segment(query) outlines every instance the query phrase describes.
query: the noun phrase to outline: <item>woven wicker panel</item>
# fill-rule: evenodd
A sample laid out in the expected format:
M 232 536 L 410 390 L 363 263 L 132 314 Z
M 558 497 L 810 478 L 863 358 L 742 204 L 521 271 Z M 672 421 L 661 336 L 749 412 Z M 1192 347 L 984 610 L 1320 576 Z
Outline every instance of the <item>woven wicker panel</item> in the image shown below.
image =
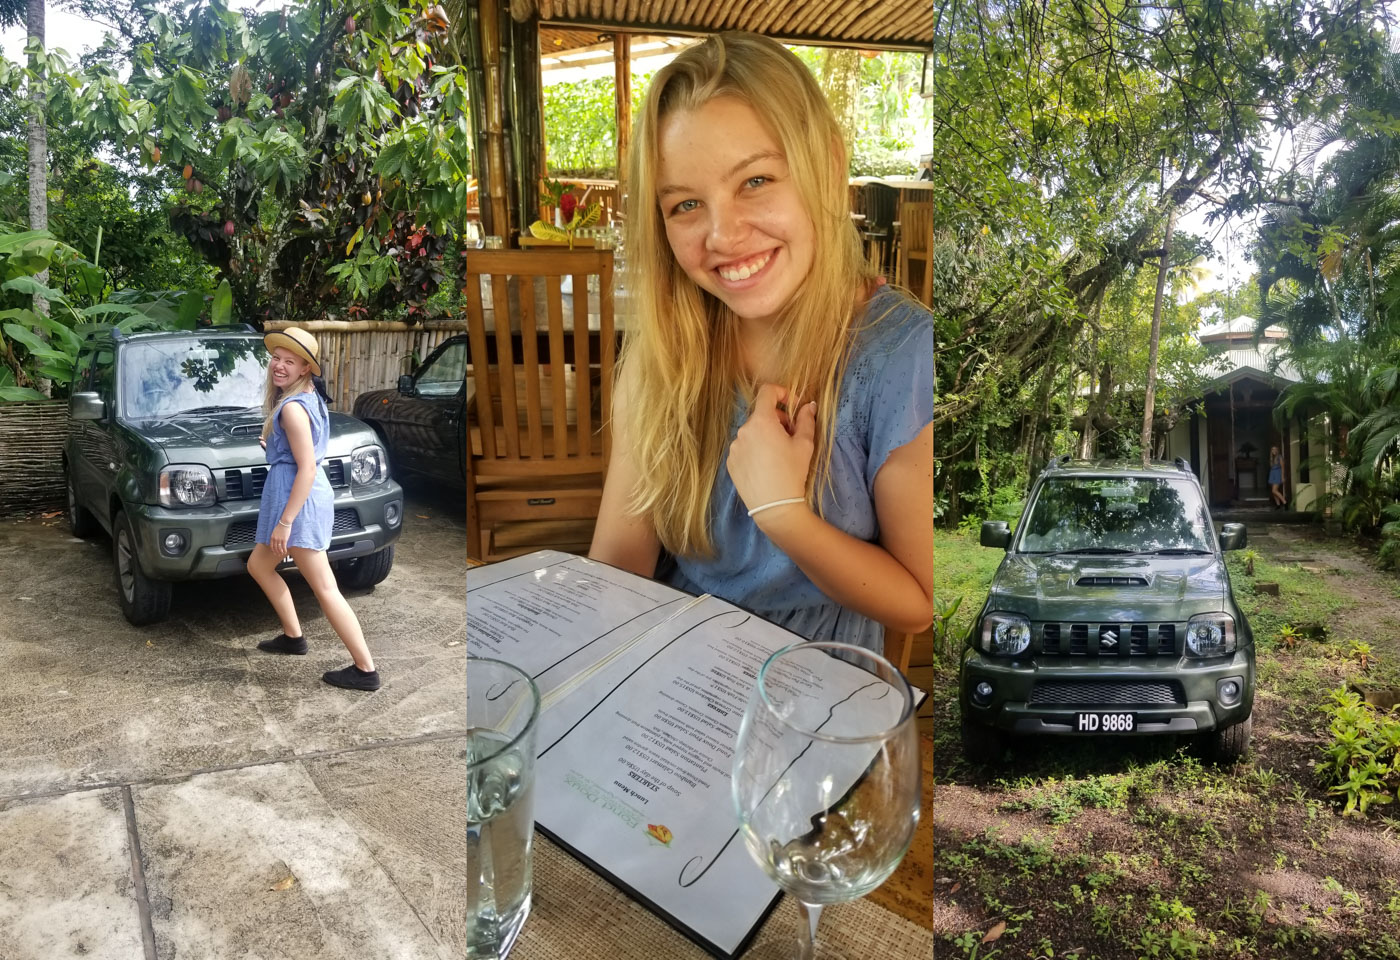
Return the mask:
M 67 425 L 67 403 L 60 401 L 26 403 L 0 403 L 0 516 L 31 511 L 37 509 L 62 507 L 66 501 L 62 463 L 62 450 Z

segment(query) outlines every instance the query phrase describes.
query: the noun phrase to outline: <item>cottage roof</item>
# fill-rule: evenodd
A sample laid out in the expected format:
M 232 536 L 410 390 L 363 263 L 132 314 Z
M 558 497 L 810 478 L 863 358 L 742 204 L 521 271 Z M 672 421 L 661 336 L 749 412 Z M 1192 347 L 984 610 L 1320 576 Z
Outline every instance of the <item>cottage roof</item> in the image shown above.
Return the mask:
M 1266 328 L 1262 335 L 1257 336 L 1257 320 L 1245 315 L 1202 327 L 1196 334 L 1197 340 L 1210 349 L 1216 360 L 1215 368 L 1221 372 L 1203 390 L 1207 394 L 1247 377 L 1263 381 L 1280 388 L 1301 379 L 1298 369 L 1286 358 L 1277 354 L 1287 339 L 1287 332 L 1277 325 Z

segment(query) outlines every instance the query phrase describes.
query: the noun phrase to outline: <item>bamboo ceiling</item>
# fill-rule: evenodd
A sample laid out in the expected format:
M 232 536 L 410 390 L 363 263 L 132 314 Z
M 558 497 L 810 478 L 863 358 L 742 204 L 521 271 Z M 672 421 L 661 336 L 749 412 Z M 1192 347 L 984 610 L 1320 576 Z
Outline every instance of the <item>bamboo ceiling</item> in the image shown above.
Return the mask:
M 511 14 L 521 21 L 537 13 L 549 34 L 555 51 L 596 43 L 599 33 L 618 29 L 670 34 L 707 34 L 727 30 L 748 30 L 793 43 L 879 49 L 929 50 L 933 46 L 933 0 L 511 0 Z

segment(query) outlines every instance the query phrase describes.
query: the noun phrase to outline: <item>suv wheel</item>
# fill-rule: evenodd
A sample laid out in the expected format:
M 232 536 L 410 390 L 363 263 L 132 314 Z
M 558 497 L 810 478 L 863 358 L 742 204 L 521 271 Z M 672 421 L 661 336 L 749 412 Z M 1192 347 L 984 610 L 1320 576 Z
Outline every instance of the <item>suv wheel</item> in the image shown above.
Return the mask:
M 356 590 L 373 587 L 387 578 L 392 568 L 395 547 L 391 545 L 375 553 L 337 562 L 334 568 L 339 585 L 344 589 Z
M 964 719 L 961 723 L 961 739 L 965 761 L 976 766 L 987 766 L 1000 761 L 1009 744 L 1009 740 L 1004 732 L 996 728 L 977 723 Z
M 1202 756 L 1210 762 L 1223 765 L 1231 765 L 1244 757 L 1248 751 L 1252 732 L 1252 714 L 1242 721 L 1210 732 L 1201 736 L 1200 744 Z
M 73 477 L 70 469 L 66 474 L 67 506 L 67 516 L 72 534 L 76 537 L 84 539 L 90 538 L 98 532 L 98 524 L 94 515 L 79 503 Z
M 134 531 L 129 520 L 124 512 L 117 512 L 113 524 L 113 554 L 115 579 L 123 614 L 131 624 L 141 626 L 162 621 L 168 616 L 171 602 L 172 587 L 170 583 L 151 579 L 142 571 L 137 553 Z

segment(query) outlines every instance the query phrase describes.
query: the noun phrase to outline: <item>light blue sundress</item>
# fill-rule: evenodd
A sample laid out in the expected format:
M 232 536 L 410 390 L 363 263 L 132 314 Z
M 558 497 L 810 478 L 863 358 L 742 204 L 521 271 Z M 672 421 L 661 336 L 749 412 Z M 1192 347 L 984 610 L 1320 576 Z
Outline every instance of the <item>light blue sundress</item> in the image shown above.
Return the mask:
M 288 539 L 288 546 L 324 551 L 329 547 L 334 519 L 334 494 L 321 465 L 326 453 L 329 430 L 329 415 L 325 402 L 316 391 L 287 396 L 278 405 L 271 436 L 267 439 L 268 473 L 262 490 L 256 541 L 267 545 L 274 528 L 282 517 L 297 473 L 297 465 L 280 420 L 282 409 L 289 402 L 300 403 L 309 415 L 317 467 L 315 483 L 304 505 L 294 519 Z
M 883 286 L 872 296 L 859 323 L 871 324 L 858 332 L 840 391 L 831 464 L 832 490 L 824 494 L 825 519 L 848 534 L 868 542 L 878 541 L 880 533 L 873 496 L 876 475 L 894 450 L 912 441 L 933 418 L 933 316 L 924 306 Z M 676 557 L 674 570 L 660 573 L 661 578 L 690 593 L 716 595 L 814 641 L 841 641 L 883 653 L 883 626 L 869 618 L 832 601 L 761 532 L 740 499 L 726 468 L 725 450 L 710 500 L 714 559 Z M 730 432 L 731 442 L 750 413 L 742 402 L 737 404 Z

